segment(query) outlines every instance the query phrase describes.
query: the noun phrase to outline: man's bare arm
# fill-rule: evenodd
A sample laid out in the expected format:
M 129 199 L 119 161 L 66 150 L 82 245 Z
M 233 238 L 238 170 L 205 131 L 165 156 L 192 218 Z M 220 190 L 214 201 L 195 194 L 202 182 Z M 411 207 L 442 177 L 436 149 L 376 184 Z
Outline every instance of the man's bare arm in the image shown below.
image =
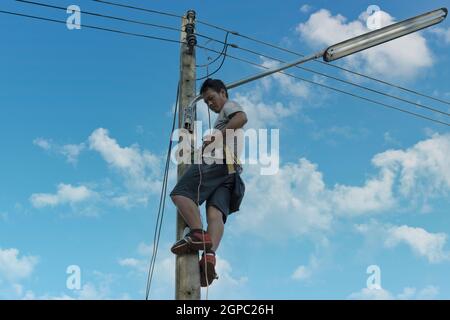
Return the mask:
M 240 111 L 235 113 L 228 123 L 225 128 L 221 130 L 223 141 L 225 141 L 226 137 L 226 129 L 230 129 L 234 130 L 242 128 L 247 122 L 248 120 L 246 115 L 245 112 Z M 203 148 L 213 142 L 213 136 L 207 136 L 204 141 Z
M 226 129 L 239 129 L 243 127 L 247 122 L 248 120 L 246 115 L 245 112 L 244 112 L 238 111 L 240 112 L 236 112 L 230 120 L 224 129 L 222 129 L 222 133 L 223 135 L 226 131 Z

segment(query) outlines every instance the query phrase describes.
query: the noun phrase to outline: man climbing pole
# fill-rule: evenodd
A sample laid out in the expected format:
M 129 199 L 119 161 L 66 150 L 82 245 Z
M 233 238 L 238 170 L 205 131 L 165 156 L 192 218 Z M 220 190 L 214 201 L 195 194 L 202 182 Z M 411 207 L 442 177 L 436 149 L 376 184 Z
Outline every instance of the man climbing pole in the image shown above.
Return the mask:
M 213 136 L 205 137 L 202 149 L 201 163 L 191 165 L 175 186 L 170 195 L 173 201 L 190 230 L 186 235 L 172 246 L 171 251 L 178 255 L 203 250 L 203 255 L 199 262 L 201 287 L 205 287 L 211 284 L 213 280 L 217 278 L 215 267 L 216 262 L 215 255 L 223 235 L 224 228 L 228 215 L 238 210 L 244 195 L 245 186 L 240 176 L 242 169 L 237 156 L 237 148 L 233 136 L 231 147 L 226 137 L 238 129 L 243 128 L 247 121 L 247 117 L 241 106 L 237 103 L 228 99 L 228 92 L 222 80 L 208 78 L 201 86 L 200 93 L 209 109 L 218 114 L 214 127 L 215 132 Z M 199 207 L 206 200 L 207 231 L 203 230 Z M 214 148 L 212 152 L 208 153 L 212 146 L 217 147 L 219 140 L 221 149 Z M 227 141 L 224 145 L 222 141 Z

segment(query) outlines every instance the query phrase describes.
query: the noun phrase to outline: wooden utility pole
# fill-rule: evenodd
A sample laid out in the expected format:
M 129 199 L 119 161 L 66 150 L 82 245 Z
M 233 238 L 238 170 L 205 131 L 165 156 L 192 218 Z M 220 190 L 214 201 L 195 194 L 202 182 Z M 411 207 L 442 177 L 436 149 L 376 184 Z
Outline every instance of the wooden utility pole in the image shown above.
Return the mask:
M 189 10 L 186 15 L 182 20 L 181 45 L 180 64 L 181 68 L 180 73 L 180 88 L 179 129 L 184 128 L 184 116 L 186 109 L 190 103 L 196 96 L 196 82 L 195 84 L 196 75 L 195 43 L 196 43 L 194 31 L 195 25 L 195 11 Z M 176 258 L 176 289 L 175 298 L 178 300 L 200 300 L 200 289 L 199 260 L 198 253 L 192 254 L 178 255 Z M 184 231 L 187 226 L 179 212 L 177 213 L 177 223 L 176 240 L 182 238 Z M 186 170 L 188 165 L 184 164 L 178 164 L 178 180 L 183 175 Z

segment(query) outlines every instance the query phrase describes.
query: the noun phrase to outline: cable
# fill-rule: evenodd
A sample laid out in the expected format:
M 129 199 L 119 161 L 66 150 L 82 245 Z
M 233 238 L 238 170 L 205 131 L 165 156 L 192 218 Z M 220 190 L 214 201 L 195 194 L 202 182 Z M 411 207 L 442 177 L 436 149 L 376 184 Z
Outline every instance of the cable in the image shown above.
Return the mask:
M 450 102 L 413 90 L 403 87 L 399 85 L 370 76 L 336 65 L 322 61 L 318 60 L 313 60 L 313 61 L 335 68 L 372 80 L 386 85 L 418 95 L 424 97 L 446 104 L 450 105 Z M 197 23 L 205 25 L 225 32 L 229 32 L 234 35 L 247 39 L 251 41 L 271 47 L 297 56 L 304 57 L 305 55 L 270 43 L 245 35 L 241 34 L 238 32 L 234 31 L 197 19 Z
M 87 28 L 98 30 L 105 31 L 132 36 L 145 38 L 149 39 L 175 43 L 183 43 L 183 42 L 176 40 L 147 35 L 129 32 L 101 27 L 83 24 L 82 27 Z M 24 14 L 15 12 L 0 10 L 0 13 L 29 18 L 33 19 L 46 21 L 58 23 L 66 25 L 68 22 L 44 17 L 43 17 Z
M 88 15 L 100 17 L 108 19 L 126 22 L 150 27 L 154 27 L 173 31 L 182 32 L 182 30 L 178 28 L 165 25 L 157 24 L 153 23 L 149 23 L 137 20 L 108 15 L 106 15 L 94 12 L 91 12 L 83 10 L 82 13 Z M 65 11 L 67 10 L 67 8 L 39 2 L 24 0 L 15 0 L 16 2 L 20 2 L 39 6 L 51 8 L 58 9 Z M 221 43 L 225 43 L 223 42 L 202 34 L 196 33 L 195 35 L 209 40 L 214 41 Z M 96 0 L 92 0 L 98 2 L 100 2 Z M 228 33 L 226 37 L 228 37 Z
M 129 19 L 115 16 L 106 15 L 94 12 L 91 12 L 83 10 L 82 13 L 88 15 L 100 17 L 115 20 L 132 23 L 151 27 L 155 27 L 179 32 L 182 30 L 181 29 L 164 25 L 162 25 L 151 23 L 144 22 L 136 20 Z M 67 10 L 67 8 L 39 2 L 24 0 L 17 0 L 15 1 L 20 2 L 39 6 L 51 8 L 58 9 L 65 11 Z
M 226 45 L 220 55 L 223 55 L 223 58 L 218 68 L 210 74 L 207 74 L 206 76 L 199 78 L 196 79 L 196 81 L 197 81 L 201 80 L 206 79 L 215 74 L 221 69 L 225 61 L 227 55 L 227 51 L 228 45 Z
M 412 101 L 390 94 L 374 89 L 346 80 L 333 76 L 311 69 L 298 65 L 294 67 L 326 77 L 341 82 L 366 90 L 398 100 L 414 105 L 418 107 L 427 109 L 445 115 L 450 116 L 450 113 L 445 112 L 435 108 L 431 107 Z M 276 58 L 257 52 L 249 49 L 235 46 L 236 48 L 262 57 L 283 63 L 287 62 Z
M 169 171 L 171 150 L 172 146 L 172 136 L 175 129 L 176 117 L 177 112 L 179 105 L 180 82 L 178 82 L 177 89 L 177 93 L 176 100 L 173 117 L 172 126 L 169 142 L 168 150 L 167 154 L 163 180 L 158 211 L 156 224 L 154 236 L 153 241 L 153 251 L 149 267 L 147 281 L 146 296 L 146 300 L 148 300 L 149 295 L 155 266 L 161 231 L 165 208 L 165 202 L 167 190 L 168 173 Z
M 336 68 L 370 80 L 374 81 L 411 93 L 446 104 L 450 105 L 450 102 L 410 89 L 401 86 L 393 83 L 370 76 L 333 64 L 318 60 L 312 60 L 318 63 L 320 63 L 330 67 Z M 304 55 L 300 53 L 293 51 L 271 43 L 257 39 L 223 27 L 215 25 L 206 21 L 196 19 L 196 23 L 205 25 L 209 27 L 217 29 L 251 41 L 267 46 L 298 56 L 303 57 Z M 158 14 L 182 18 L 182 16 L 176 14 L 164 12 L 156 10 L 148 9 L 140 7 L 132 6 L 100 0 L 92 0 L 96 2 L 104 3 L 116 6 L 129 8 L 141 11 Z M 196 35 L 217 41 L 222 42 L 220 41 L 200 34 L 196 34 Z
M 330 78 L 342 82 L 367 90 L 393 98 L 408 103 L 440 113 L 449 116 L 450 114 L 428 106 L 405 99 L 363 86 L 350 81 L 345 80 L 335 77 L 310 69 L 304 67 L 296 66 L 298 68 Z M 83 11 L 84 14 L 133 23 L 147 26 L 156 27 L 177 31 L 181 31 L 182 30 L 172 27 L 149 23 L 117 17 L 100 14 L 86 11 Z M 213 63 L 223 56 L 223 59 L 219 67 L 213 72 L 210 75 L 217 73 L 222 68 L 226 56 L 222 54 L 227 51 L 228 44 L 227 40 L 230 32 L 226 32 L 225 41 L 222 41 L 205 36 L 202 36 L 216 42 L 223 43 L 224 47 L 222 51 L 215 59 L 205 66 Z M 25 0 L 17 0 L 15 1 L 25 3 L 62 10 L 66 11 L 66 8 L 38 2 Z M 233 45 L 235 48 L 257 55 L 270 59 L 278 61 L 283 63 L 284 61 L 246 48 Z M 197 81 L 208 78 L 208 76 L 196 79 Z
M 323 73 L 318 71 L 301 66 L 298 65 L 294 67 L 323 76 L 337 81 L 352 85 L 353 86 L 369 91 L 382 95 L 408 103 L 420 108 L 424 108 L 450 117 L 450 113 L 445 112 L 441 110 L 431 107 L 425 105 L 420 103 L 409 100 L 390 94 L 374 89 L 358 84 L 354 82 Z M 287 62 L 280 59 L 276 58 L 270 56 L 247 48 L 239 46 L 235 44 L 229 44 L 234 48 L 262 57 L 283 63 Z M 213 41 L 227 45 L 227 43 L 216 39 L 212 39 Z M 222 55 L 222 53 L 218 56 Z
M 229 33 L 226 33 L 225 39 L 223 43 L 224 45 L 224 46 L 221 53 L 213 60 L 206 64 L 200 65 L 196 65 L 196 67 L 207 67 L 212 64 L 216 61 L 221 57 L 223 52 L 224 52 L 227 45 L 228 45 L 227 41 Z M 221 42 L 219 41 L 211 38 L 209 41 L 216 41 Z M 208 75 L 208 70 L 207 73 Z M 198 35 L 197 33 L 196 35 Z
M 97 0 L 93 0 L 91 1 L 107 4 L 114 6 L 122 7 L 136 10 L 163 15 L 180 18 L 183 18 L 183 16 L 177 14 L 160 11 L 151 9 L 147 9 L 133 6 L 129 5 L 122 4 L 109 1 Z
M 352 96 L 367 101 L 389 108 L 412 115 L 418 117 L 437 123 L 445 125 L 450 127 L 450 123 L 444 122 L 419 114 L 397 107 L 390 105 L 365 97 L 339 89 L 326 85 L 306 79 L 284 72 L 279 72 L 296 79 L 300 80 L 316 85 L 338 92 Z M 251 61 L 227 54 L 225 54 L 229 57 L 236 60 L 266 69 L 270 69 L 268 67 L 255 63 Z M 205 48 L 199 45 L 196 46 L 200 48 Z M 216 51 L 215 50 L 208 48 L 205 49 Z
M 438 123 L 443 124 L 449 126 L 448 123 L 437 120 L 412 112 L 396 107 L 385 104 L 377 101 L 338 89 L 315 82 L 305 79 L 284 72 L 280 72 L 294 78 L 295 78 L 336 91 L 356 97 L 377 104 L 416 116 L 425 119 Z M 127 32 L 119 30 L 111 29 L 95 26 L 87 25 L 83 25 L 83 27 L 99 30 L 117 33 L 127 35 L 146 38 L 150 39 L 170 42 L 175 43 L 183 43 L 183 42 L 176 40 L 169 39 L 146 35 Z M 0 13 L 24 17 L 58 23 L 62 24 L 66 24 L 66 21 L 57 20 L 53 19 L 36 16 L 29 15 L 13 12 L 8 11 L 0 10 Z M 253 65 L 267 69 L 268 68 L 258 64 L 244 59 L 229 55 L 228 53 L 224 53 L 224 56 L 227 56 L 236 60 L 239 60 Z M 220 53 L 215 50 L 197 45 L 197 47 L 205 49 L 213 52 Z

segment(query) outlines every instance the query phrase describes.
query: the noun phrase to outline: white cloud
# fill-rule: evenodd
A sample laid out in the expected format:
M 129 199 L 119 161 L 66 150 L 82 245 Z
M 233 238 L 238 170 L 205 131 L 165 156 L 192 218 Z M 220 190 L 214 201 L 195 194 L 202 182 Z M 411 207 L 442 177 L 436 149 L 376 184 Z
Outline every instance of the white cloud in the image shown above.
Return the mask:
M 170 244 L 161 245 L 160 245 L 153 273 L 153 277 L 150 294 L 150 299 L 173 299 L 175 287 L 175 256 L 170 251 Z M 149 263 L 154 247 L 143 242 L 138 245 L 137 250 L 138 256 L 119 259 L 118 264 L 131 270 L 130 275 L 137 277 L 142 280 L 145 285 L 149 270 Z M 144 296 L 145 292 L 142 293 Z
M 404 225 L 397 227 L 392 227 L 387 230 L 387 237 L 384 244 L 388 247 L 394 247 L 401 243 L 407 244 L 416 254 L 427 258 L 430 263 L 435 263 L 450 259 L 450 253 L 444 251 L 444 245 L 446 244 L 447 236 L 445 233 L 430 233 L 422 228 L 415 228 Z
M 90 149 L 99 152 L 102 157 L 111 167 L 122 175 L 125 181 L 125 185 L 128 193 L 114 196 L 112 200 L 114 204 L 126 207 L 130 207 L 136 205 L 146 205 L 148 201 L 149 193 L 156 193 L 160 191 L 161 183 L 158 179 L 161 173 L 159 170 L 159 158 L 147 151 L 141 151 L 137 145 L 133 145 L 129 147 L 121 147 L 116 140 L 110 137 L 107 129 L 99 128 L 94 131 L 90 136 L 88 140 Z
M 249 298 L 245 296 L 246 294 L 246 285 L 248 281 L 248 278 L 244 276 L 240 277 L 235 277 L 233 274 L 233 269 L 229 261 L 226 260 L 217 255 L 216 260 L 216 272 L 219 278 L 212 283 L 208 289 L 208 299 L 242 299 Z M 202 297 L 206 297 L 206 288 L 202 288 Z
M 25 294 L 21 298 L 25 300 L 110 300 L 108 299 L 115 300 L 130 299 L 130 295 L 127 293 L 121 292 L 120 289 L 116 290 L 115 286 L 118 282 L 118 278 L 117 275 L 110 273 L 104 273 L 97 271 L 92 272 L 93 279 L 90 281 L 85 281 L 80 290 L 68 290 L 67 293 L 54 294 L 50 293 L 46 293 L 42 295 L 38 295 L 31 290 L 27 290 Z
M 446 195 L 450 189 L 450 161 L 447 160 L 450 153 L 450 134 L 442 135 L 434 134 L 431 138 L 420 142 L 406 150 L 389 150 L 375 156 L 372 161 L 375 166 L 384 168 L 399 175 L 399 191 L 405 197 L 421 198 L 425 199 L 440 195 Z
M 388 170 L 382 170 L 377 177 L 368 179 L 362 187 L 358 186 L 349 186 L 336 184 L 330 195 L 330 199 L 334 206 L 336 213 L 347 215 L 357 215 L 374 212 L 381 212 L 394 207 L 396 201 L 395 200 L 392 193 L 392 188 L 394 180 L 394 174 Z
M 85 148 L 85 143 L 75 144 L 59 145 L 54 143 L 50 140 L 43 138 L 37 138 L 33 140 L 33 144 L 47 151 L 52 151 L 58 154 L 61 154 L 66 157 L 67 162 L 73 164 L 77 164 L 78 158 L 81 153 Z
M 318 269 L 319 265 L 318 259 L 313 255 L 312 255 L 309 260 L 309 261 L 308 265 L 302 265 L 298 266 L 292 275 L 292 279 L 302 281 L 304 281 L 310 278 L 313 274 Z
M 420 290 L 415 289 L 417 288 L 411 287 L 404 287 L 403 292 L 397 295 L 397 299 L 402 300 L 408 300 L 417 299 L 419 300 L 434 299 L 438 296 L 439 292 L 439 288 L 435 286 L 430 285 Z
M 261 176 L 257 165 L 245 165 L 243 177 L 246 185 L 246 194 L 240 211 L 232 221 L 236 226 L 236 232 L 248 232 L 260 237 L 298 237 L 307 234 L 315 234 L 330 231 L 333 221 L 340 216 L 354 216 L 381 213 L 398 208 L 404 202 L 413 206 L 417 204 L 417 199 L 427 199 L 432 196 L 446 195 L 450 189 L 450 162 L 446 160 L 450 151 L 450 135 L 436 135 L 421 142 L 406 150 L 391 150 L 375 155 L 371 162 L 379 171 L 370 177 L 360 186 L 338 184 L 327 188 L 323 178 L 323 173 L 318 170 L 317 165 L 304 158 L 295 163 L 289 163 L 281 166 L 277 174 L 269 176 Z M 273 232 L 273 230 L 283 230 L 283 232 Z
M 415 300 L 434 299 L 438 296 L 439 292 L 439 288 L 435 286 L 430 285 L 418 291 L 415 287 L 405 287 L 402 292 L 398 294 L 394 294 L 387 290 L 383 289 L 374 289 L 364 288 L 357 292 L 350 294 L 346 299 L 361 300 Z
M 66 158 L 69 163 L 76 164 L 78 160 L 78 158 L 80 154 L 85 148 L 84 142 L 80 144 L 76 145 L 77 144 L 70 144 L 62 146 L 60 151 Z
M 2 278 L 11 281 L 21 280 L 30 276 L 38 262 L 38 258 L 35 256 L 25 256 L 19 257 L 19 250 L 15 248 L 5 249 L 0 249 L 0 279 Z
M 109 299 L 110 294 L 110 290 L 108 285 L 102 284 L 99 286 L 95 286 L 95 285 L 91 283 L 87 283 L 83 285 L 81 290 L 76 292 L 76 295 L 79 300 L 100 300 Z
M 68 204 L 72 205 L 78 203 L 87 201 L 91 199 L 96 196 L 96 193 L 85 186 L 75 187 L 69 184 L 58 184 L 58 190 L 56 194 L 40 193 L 32 194 L 30 200 L 33 206 L 37 208 L 40 208 L 48 206 L 54 207 L 59 205 Z
M 8 221 L 9 217 L 9 214 L 6 212 L 0 212 L 0 220 L 7 221 Z
M 307 13 L 310 12 L 312 8 L 311 5 L 307 4 L 305 4 L 300 7 L 300 11 L 303 13 Z
M 322 175 L 317 169 L 316 165 L 303 158 L 297 164 L 285 164 L 275 175 L 263 176 L 259 174 L 258 168 L 250 166 L 245 167 L 243 176 L 246 186 L 246 194 L 240 211 L 232 221 L 236 226 L 236 231 L 253 233 L 259 236 L 270 237 L 296 237 L 312 231 L 324 231 L 330 228 L 332 217 L 329 205 L 324 199 L 326 191 Z M 282 232 L 273 232 L 273 230 L 282 230 Z
M 43 138 L 37 138 L 33 140 L 33 144 L 34 144 L 40 147 L 45 150 L 50 150 L 51 148 L 51 143 L 50 141 Z
M 349 299 L 356 300 L 391 300 L 394 298 L 390 292 L 384 289 L 376 289 L 363 288 L 361 291 L 350 294 L 347 298 Z
M 24 287 L 21 282 L 30 277 L 34 270 L 39 260 L 37 256 L 28 256 L 24 255 L 20 256 L 18 249 L 14 248 L 4 249 L 0 248 L 0 299 L 20 299 L 24 293 Z
M 383 136 L 385 144 L 390 145 L 399 146 L 400 144 L 400 142 L 396 139 L 394 138 L 390 132 L 385 132 Z
M 301 265 L 295 270 L 292 276 L 293 279 L 298 280 L 303 280 L 307 279 L 311 276 L 311 272 L 307 266 Z
M 173 299 L 175 290 L 175 257 L 170 251 L 171 244 L 160 245 L 154 271 L 150 295 L 151 299 Z M 244 295 L 244 289 L 248 279 L 245 277 L 235 277 L 230 263 L 218 255 L 217 258 L 216 271 L 220 278 L 214 281 L 209 288 L 208 295 L 209 299 L 225 299 L 236 298 L 237 291 Z M 137 248 L 138 257 L 124 258 L 117 262 L 122 266 L 128 268 L 133 271 L 132 275 L 146 280 L 149 268 L 149 262 L 153 249 L 152 245 L 141 242 Z M 205 297 L 207 291 L 202 288 L 202 296 Z
M 369 49 L 348 57 L 344 60 L 346 66 L 352 69 L 357 69 L 361 72 L 375 76 L 382 76 L 383 78 L 410 79 L 420 75 L 424 69 L 432 66 L 433 62 L 432 54 L 426 43 L 426 40 L 421 33 L 415 33 Z M 328 46 L 369 31 L 366 25 L 367 14 L 361 14 L 358 20 L 347 22 L 347 18 L 339 14 L 334 17 L 327 9 L 321 9 L 311 15 L 306 23 L 300 23 L 296 29 L 303 41 L 306 41 L 315 47 L 324 48 Z M 380 19 L 381 26 L 385 26 L 395 22 L 395 19 L 385 12 L 379 10 L 378 15 Z
M 258 88 L 248 93 L 237 93 L 234 99 L 242 106 L 248 117 L 248 122 L 244 128 L 263 129 L 276 127 L 281 125 L 281 120 L 290 116 L 296 113 L 295 109 L 280 102 L 276 102 L 272 104 L 264 103 Z
M 444 250 L 447 240 L 447 235 L 444 233 L 431 233 L 422 228 L 416 227 L 412 227 L 405 225 L 398 226 L 387 224 L 381 224 L 375 221 L 371 221 L 370 223 L 357 225 L 355 229 L 366 237 L 381 239 L 379 242 L 386 248 L 393 248 L 403 243 L 409 246 L 412 251 L 417 255 L 425 258 L 431 263 L 436 263 L 449 260 L 450 256 L 450 252 Z
M 309 93 L 310 88 L 305 82 L 301 81 L 296 81 L 291 77 L 282 73 L 278 72 L 271 75 L 269 79 L 272 78 L 276 80 L 278 86 L 282 93 L 289 95 L 295 98 L 308 98 L 310 91 Z M 273 60 L 264 59 L 262 64 L 264 67 L 271 68 L 278 67 L 281 63 Z M 266 87 L 268 90 L 270 86 L 270 82 L 266 82 Z
M 436 36 L 447 44 L 450 44 L 450 27 L 448 28 L 436 27 L 430 30 L 430 31 L 436 35 L 438 35 Z

